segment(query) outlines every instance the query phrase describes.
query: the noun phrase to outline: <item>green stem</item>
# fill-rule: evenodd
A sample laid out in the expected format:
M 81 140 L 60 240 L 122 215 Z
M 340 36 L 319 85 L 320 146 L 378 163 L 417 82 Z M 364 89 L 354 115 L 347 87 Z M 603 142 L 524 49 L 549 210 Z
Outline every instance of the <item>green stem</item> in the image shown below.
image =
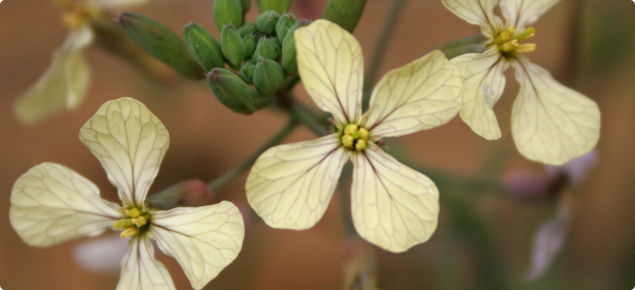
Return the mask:
M 440 50 L 445 54 L 448 59 L 451 59 L 464 54 L 469 53 L 482 53 L 486 48 L 484 43 L 488 38 L 479 33 L 475 35 L 446 43 L 436 48 Z
M 291 133 L 297 124 L 296 120 L 293 118 L 275 134 L 245 160 L 240 164 L 208 184 L 209 190 L 213 193 L 215 193 L 230 183 L 241 174 L 252 166 L 260 155 L 269 148 L 279 143 L 290 133 Z
M 318 118 L 308 109 L 301 104 L 294 100 L 290 106 L 289 111 L 292 117 L 307 127 L 317 135 L 322 136 L 328 134 L 328 127 L 321 121 L 316 119 Z
M 406 0 L 393 0 L 387 19 L 385 20 L 383 29 L 376 44 L 374 53 L 371 59 L 370 66 L 368 70 L 364 81 L 362 105 L 363 111 L 367 111 L 373 85 L 376 79 L 384 56 L 393 33 L 394 27 L 397 20 L 403 9 Z

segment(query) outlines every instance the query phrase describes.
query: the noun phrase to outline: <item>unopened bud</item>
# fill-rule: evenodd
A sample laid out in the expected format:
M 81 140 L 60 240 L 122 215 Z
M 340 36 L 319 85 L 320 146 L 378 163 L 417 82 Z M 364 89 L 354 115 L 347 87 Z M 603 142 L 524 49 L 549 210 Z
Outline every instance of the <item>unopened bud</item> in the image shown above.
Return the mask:
M 247 56 L 253 55 L 256 49 L 257 45 L 257 41 L 255 35 L 251 34 L 250 34 L 243 36 L 243 43 L 245 47 L 245 51 Z
M 289 11 L 290 6 L 291 4 L 291 0 L 260 0 L 260 5 L 261 11 L 266 11 L 271 10 L 275 11 L 280 14 L 282 14 L 288 11 Z
M 279 42 L 271 39 L 263 37 L 259 40 L 255 51 L 252 56 L 252 58 L 257 60 L 261 57 L 266 59 L 277 60 L 280 56 L 280 46 L 276 44 Z
M 189 180 L 174 185 L 158 193 L 149 196 L 146 201 L 151 208 L 162 210 L 169 210 L 178 207 L 195 207 L 208 205 L 214 203 L 214 197 L 205 183 L 199 180 Z M 147 216 L 144 217 L 148 220 Z
M 246 23 L 240 27 L 240 33 L 241 37 L 244 37 L 249 34 L 257 34 L 256 26 L 255 23 L 248 22 Z
M 251 1 L 253 0 L 241 0 L 242 7 L 242 11 L 244 15 L 245 14 L 250 11 L 251 7 Z
M 257 29 L 262 33 L 267 34 L 273 34 L 275 31 L 277 22 L 278 22 L 280 15 L 278 12 L 271 10 L 262 13 L 257 17 L 256 24 Z
M 117 19 L 120 24 L 131 39 L 140 47 L 151 55 L 175 69 L 184 75 L 193 78 L 199 78 L 202 74 L 202 70 L 198 64 L 190 57 L 189 53 L 184 44 L 177 34 L 168 27 L 148 17 L 136 13 L 126 12 L 122 12 Z
M 245 59 L 246 55 L 245 47 L 240 34 L 232 24 L 228 24 L 223 27 L 221 34 L 221 48 L 223 55 L 228 62 L 235 66 L 239 66 L 241 62 Z
M 280 16 L 275 28 L 277 37 L 281 40 L 284 40 L 284 38 L 289 31 L 297 22 L 297 18 L 294 14 L 290 13 L 285 13 Z
M 257 110 L 255 93 L 239 76 L 228 70 L 220 68 L 215 68 L 207 75 L 207 79 L 209 86 L 217 100 L 234 112 L 247 115 L 251 114 Z
M 284 73 L 282 69 L 278 63 L 270 59 L 260 58 L 257 63 L 253 79 L 254 86 L 258 89 L 259 92 L 265 96 L 270 96 L 274 95 L 277 90 L 282 86 L 284 79 Z
M 250 84 L 253 83 L 253 78 L 255 71 L 256 65 L 250 62 L 246 62 L 241 68 L 240 73 L 241 78 L 246 82 Z
M 225 63 L 222 54 L 221 47 L 215 38 L 204 28 L 195 22 L 189 22 L 184 28 L 184 36 L 187 49 L 194 60 L 207 72 L 216 67 L 224 67 Z
M 363 13 L 367 0 L 329 0 L 326 6 L 322 16 L 323 19 L 329 20 L 339 25 L 346 30 L 352 33 L 359 21 Z
M 212 14 L 216 25 L 219 31 L 222 31 L 225 25 L 230 24 L 234 25 L 236 27 L 242 27 L 243 12 L 241 0 L 215 0 L 212 7 Z
M 284 71 L 287 76 L 292 76 L 297 75 L 298 71 L 297 67 L 296 54 L 295 37 L 294 33 L 296 29 L 307 25 L 309 20 L 300 20 L 289 30 L 282 42 L 282 57 L 281 61 L 282 67 Z

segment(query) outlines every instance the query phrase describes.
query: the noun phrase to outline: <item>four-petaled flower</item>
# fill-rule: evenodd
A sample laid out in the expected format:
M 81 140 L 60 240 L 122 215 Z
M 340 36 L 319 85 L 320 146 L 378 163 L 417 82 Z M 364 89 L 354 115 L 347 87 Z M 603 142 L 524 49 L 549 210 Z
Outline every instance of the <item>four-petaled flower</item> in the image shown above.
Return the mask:
M 130 237 L 128 253 L 122 261 L 121 277 L 117 290 L 175 289 L 172 279 L 164 266 L 154 258 L 154 248 L 150 240 L 154 239 L 162 251 L 176 259 L 184 270 L 194 289 L 201 289 L 223 269 L 236 258 L 241 249 L 244 236 L 243 220 L 238 208 L 230 202 L 224 201 L 218 204 L 193 208 L 180 207 L 165 211 L 150 208 L 145 205 L 146 195 L 158 172 L 161 163 L 169 145 L 169 135 L 164 125 L 142 103 L 130 98 L 122 98 L 104 104 L 80 131 L 80 139 L 100 161 L 105 170 L 111 183 L 117 188 L 123 207 L 100 198 L 98 188 L 90 181 L 68 168 L 58 164 L 46 163 L 35 166 L 17 180 L 12 190 L 10 215 L 11 225 L 28 245 L 40 247 L 50 246 L 68 240 L 85 236 L 95 236 L 109 228 L 122 229 L 121 238 Z
M 597 104 L 585 96 L 556 82 L 547 71 L 532 63 L 522 54 L 536 50 L 536 44 L 522 42 L 534 36 L 535 32 L 533 27 L 527 27 L 560 0 L 442 0 L 444 5 L 452 12 L 469 23 L 481 26 L 482 33 L 488 38 L 487 43 L 489 49 L 483 53 L 470 53 L 451 59 L 465 78 L 460 115 L 463 121 L 469 125 L 474 132 L 486 139 L 491 140 L 498 139 L 502 136 L 492 107 L 502 95 L 506 80 L 503 74 L 510 64 L 516 68 L 516 77 L 521 86 L 519 94 L 513 105 L 512 118 L 512 132 L 515 143 L 520 153 L 531 160 L 554 165 L 560 165 L 593 149 L 599 140 L 600 132 L 600 112 Z M 494 7 L 499 4 L 506 21 L 504 25 L 499 17 L 494 14 Z M 486 92 L 483 87 L 491 88 Z
M 70 32 L 62 46 L 54 52 L 52 62 L 42 77 L 30 88 L 16 100 L 14 111 L 18 120 L 26 124 L 33 124 L 62 110 L 73 110 L 83 101 L 90 82 L 91 74 L 83 53 L 94 41 L 94 34 L 91 19 L 104 17 L 101 13 L 103 9 L 117 9 L 144 4 L 150 0 L 88 0 L 84 2 L 77 2 L 72 8 L 70 2 L 60 1 L 69 5 L 68 9 L 73 9 L 64 15 L 63 19 Z
M 446 123 L 458 113 L 463 79 L 453 64 L 438 50 L 384 75 L 373 92 L 369 110 L 362 115 L 363 56 L 360 45 L 352 35 L 337 25 L 325 20 L 317 20 L 307 27 L 298 29 L 295 33 L 299 73 L 310 96 L 321 109 L 332 114 L 335 121 L 335 133 L 314 140 L 270 148 L 259 157 L 248 176 L 246 187 L 248 201 L 257 213 L 270 227 L 299 230 L 311 228 L 322 217 L 331 198 L 343 166 L 349 158 L 354 165 L 352 192 L 352 211 L 355 228 L 364 239 L 391 252 L 402 252 L 429 239 L 437 227 L 439 210 L 438 189 L 429 178 L 402 164 L 379 148 L 377 144 L 383 137 L 396 137 L 436 127 Z

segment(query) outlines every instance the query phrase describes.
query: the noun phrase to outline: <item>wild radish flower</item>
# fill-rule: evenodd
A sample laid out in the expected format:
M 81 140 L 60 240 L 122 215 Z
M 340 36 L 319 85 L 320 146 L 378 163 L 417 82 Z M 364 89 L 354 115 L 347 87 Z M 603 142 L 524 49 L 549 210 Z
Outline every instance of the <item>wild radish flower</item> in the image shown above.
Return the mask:
M 488 37 L 487 44 L 489 48 L 485 53 L 471 53 L 457 57 L 452 60 L 465 79 L 460 114 L 462 120 L 470 126 L 474 132 L 486 139 L 491 140 L 499 139 L 501 134 L 493 108 L 503 93 L 506 80 L 503 72 L 511 65 L 516 68 L 516 77 L 521 86 L 519 94 L 513 105 L 512 118 L 512 132 L 515 143 L 520 153 L 530 160 L 556 165 L 560 165 L 593 149 L 600 137 L 600 112 L 596 103 L 585 96 L 559 83 L 545 70 L 531 63 L 524 54 L 536 50 L 536 44 L 525 42 L 535 35 L 535 29 L 529 26 L 559 0 L 442 0 L 443 4 L 452 12 L 469 23 L 481 26 L 482 34 Z M 505 25 L 500 18 L 494 14 L 494 8 L 498 3 L 506 21 Z
M 117 290 L 143 289 L 175 289 L 172 279 L 164 266 L 154 258 L 154 247 L 149 239 L 154 239 L 164 253 L 175 258 L 184 270 L 194 289 L 201 289 L 224 268 L 233 261 L 241 250 L 244 233 L 243 219 L 238 210 L 231 202 L 224 201 L 219 204 L 192 208 L 180 207 L 165 211 L 151 208 L 145 205 L 146 196 L 169 145 L 169 135 L 164 125 L 142 103 L 130 98 L 121 98 L 104 104 L 80 131 L 80 139 L 100 161 L 107 173 L 108 178 L 117 189 L 122 206 L 99 198 L 99 189 L 90 181 L 68 168 L 58 164 L 46 163 L 35 166 L 17 180 L 12 190 L 10 216 L 11 224 L 21 238 L 30 246 L 43 247 L 54 245 L 75 238 L 98 235 L 110 227 L 121 231 L 121 238 L 130 238 L 128 252 L 121 264 L 121 277 Z
M 100 12 L 104 9 L 114 9 L 143 4 L 149 0 L 91 0 L 74 4 L 66 0 L 56 0 L 55 2 L 69 11 L 62 18 L 65 25 L 69 28 L 70 32 L 63 45 L 54 52 L 52 62 L 44 74 L 36 83 L 17 99 L 14 110 L 18 120 L 26 124 L 33 124 L 64 109 L 73 110 L 83 101 L 90 82 L 91 74 L 83 53 L 93 42 L 95 38 L 90 19 L 103 17 Z
M 363 72 L 363 57 L 360 45 L 349 32 L 326 20 L 317 20 L 307 27 L 298 29 L 295 33 L 299 73 L 306 89 L 319 108 L 333 115 L 335 133 L 314 140 L 273 147 L 259 157 L 248 176 L 246 187 L 248 201 L 257 213 L 271 227 L 284 229 L 305 230 L 315 225 L 323 215 L 332 196 L 344 163 L 349 159 L 355 165 L 352 189 L 352 211 L 355 228 L 364 239 L 391 252 L 402 252 L 429 239 L 437 227 L 439 210 L 438 189 L 429 178 L 404 165 L 382 151 L 377 144 L 382 138 L 400 136 L 440 126 L 454 117 L 459 111 L 462 79 L 457 70 L 440 51 L 435 51 L 385 75 L 373 91 L 369 110 L 363 115 L 361 111 Z

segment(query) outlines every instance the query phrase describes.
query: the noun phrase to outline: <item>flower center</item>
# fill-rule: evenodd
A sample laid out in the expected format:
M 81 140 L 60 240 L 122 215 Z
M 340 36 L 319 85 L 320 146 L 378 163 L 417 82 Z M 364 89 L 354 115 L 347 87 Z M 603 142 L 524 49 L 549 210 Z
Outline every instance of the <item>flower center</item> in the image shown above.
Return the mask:
M 122 238 L 126 238 L 134 236 L 139 234 L 143 230 L 147 229 L 151 218 L 151 214 L 143 209 L 136 208 L 133 208 L 125 210 L 125 214 L 130 218 L 120 220 L 114 223 L 113 226 L 114 229 L 123 229 L 123 230 L 120 236 Z
M 508 56 L 515 54 L 520 54 L 525 53 L 532 52 L 536 50 L 536 44 L 532 43 L 527 43 L 521 44 L 519 43 L 535 36 L 535 29 L 531 27 L 524 31 L 520 33 L 513 35 L 516 31 L 514 27 L 508 27 L 508 28 L 499 33 L 499 35 L 494 39 L 490 45 L 495 45 L 498 51 L 500 51 L 503 55 Z
M 349 124 L 344 127 L 344 129 L 340 138 L 342 145 L 346 148 L 350 150 L 362 151 L 367 148 L 369 135 L 369 131 L 365 128 L 361 128 L 357 125 L 353 124 Z

